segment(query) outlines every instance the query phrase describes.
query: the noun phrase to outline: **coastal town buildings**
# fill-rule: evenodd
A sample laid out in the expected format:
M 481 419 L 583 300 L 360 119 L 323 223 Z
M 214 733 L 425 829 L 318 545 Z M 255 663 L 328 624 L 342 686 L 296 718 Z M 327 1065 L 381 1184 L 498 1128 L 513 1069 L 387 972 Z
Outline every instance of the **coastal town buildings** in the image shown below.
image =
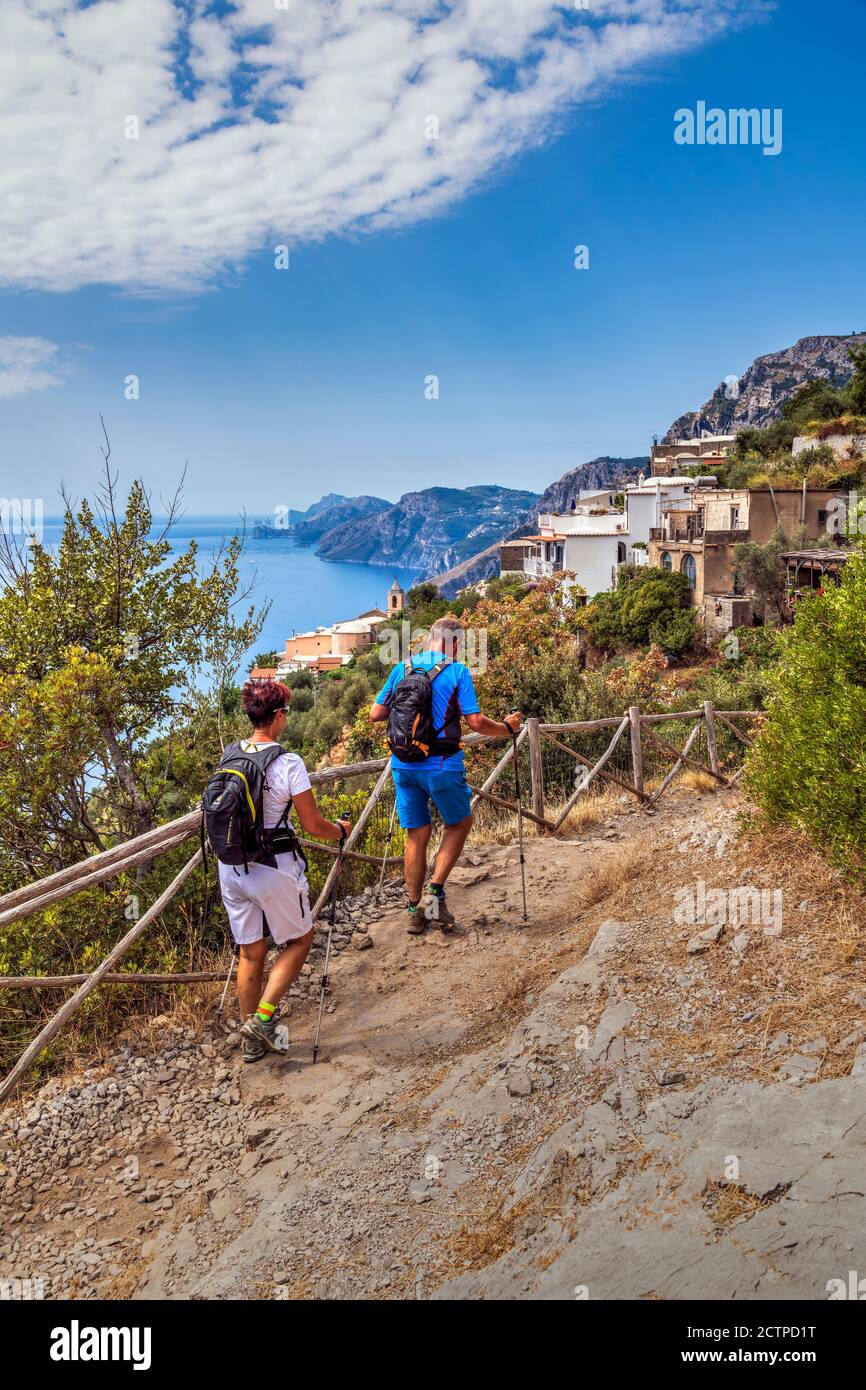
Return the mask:
M 650 470 L 653 476 L 666 476 L 682 474 L 689 468 L 709 468 L 721 467 L 725 460 L 726 451 L 735 445 L 736 435 L 714 434 L 704 430 L 699 437 L 652 444 L 650 459 Z
M 770 488 L 719 488 L 714 474 L 702 473 L 698 478 L 675 472 L 644 477 L 624 491 L 621 511 L 606 494 L 582 500 L 567 513 L 540 513 L 537 533 L 504 542 L 500 549 L 500 573 L 521 573 L 530 581 L 568 572 L 585 591 L 588 599 L 616 588 L 618 569 L 625 564 L 646 564 L 684 574 L 690 597 L 708 642 L 753 621 L 752 602 L 737 571 L 734 555 L 738 543 L 766 544 L 780 526 L 788 535 L 801 534 L 804 546 L 835 533 L 846 503 L 844 489 Z M 825 574 L 836 578 L 840 563 L 835 552 L 808 550 L 790 553 L 788 590 L 793 599 L 802 588 L 819 586 Z M 730 442 L 728 436 L 708 436 L 704 441 L 682 441 L 656 448 L 668 450 L 690 445 L 693 453 L 662 456 L 675 468 L 720 457 L 713 451 Z M 702 442 L 708 446 L 704 456 L 693 452 Z M 653 466 L 663 457 L 654 453 Z
M 374 644 L 380 629 L 389 617 L 402 612 L 405 604 L 405 592 L 395 578 L 388 595 L 388 611 L 378 608 L 369 609 L 355 617 L 288 637 L 278 663 L 272 667 L 254 667 L 250 673 L 251 679 L 280 679 L 293 672 L 303 670 L 322 672 L 338 668 L 349 663 L 355 654 Z
M 622 507 L 614 506 L 614 496 L 607 492 L 589 495 L 575 501 L 569 511 L 539 513 L 537 534 L 504 542 L 500 548 L 500 574 L 521 572 L 528 579 L 539 579 L 567 572 L 574 576 L 573 582 L 584 589 L 589 598 L 616 587 L 617 569 L 624 564 L 646 564 L 648 557 L 648 545 L 651 529 L 659 525 L 669 507 L 688 506 L 693 493 L 705 482 L 685 477 L 645 477 L 641 475 L 639 482 L 624 489 Z

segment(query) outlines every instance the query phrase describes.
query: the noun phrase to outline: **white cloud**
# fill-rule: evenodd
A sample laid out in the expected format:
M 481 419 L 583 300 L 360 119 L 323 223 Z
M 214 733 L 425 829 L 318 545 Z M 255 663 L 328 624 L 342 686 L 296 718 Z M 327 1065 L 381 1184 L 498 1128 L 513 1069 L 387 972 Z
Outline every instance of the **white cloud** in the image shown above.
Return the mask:
M 446 208 L 517 152 L 550 136 L 571 106 L 667 55 L 689 50 L 758 12 L 764 0 L 591 0 L 587 12 L 545 0 L 290 0 L 283 10 L 272 0 L 236 0 L 228 15 L 209 14 L 209 0 L 92 0 L 2 0 L 0 7 L 0 140 L 6 152 L 0 179 L 0 285 L 59 290 L 103 282 L 138 291 L 198 289 L 280 241 L 291 245 L 352 229 L 402 225 Z M 424 123 L 430 114 L 439 118 L 440 139 L 427 142 Z M 131 115 L 140 121 L 140 139 L 125 139 L 123 122 Z
M 66 370 L 60 360 L 58 345 L 38 337 L 18 337 L 6 336 L 0 338 L 0 398 L 8 398 L 62 384 Z

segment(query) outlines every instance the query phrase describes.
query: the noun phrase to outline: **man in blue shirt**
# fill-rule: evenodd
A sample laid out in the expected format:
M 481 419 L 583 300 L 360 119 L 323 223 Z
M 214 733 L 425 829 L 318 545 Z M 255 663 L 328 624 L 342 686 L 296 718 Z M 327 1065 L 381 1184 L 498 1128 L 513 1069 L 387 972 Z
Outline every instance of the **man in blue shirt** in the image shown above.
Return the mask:
M 405 865 L 410 935 L 423 933 L 427 921 L 435 921 L 445 931 L 452 929 L 455 921 L 445 901 L 445 883 L 460 854 L 472 825 L 471 796 L 465 775 L 463 751 L 459 749 L 453 753 L 432 753 L 421 761 L 404 762 L 392 756 L 391 765 L 400 824 L 407 832 Z M 462 630 L 458 618 L 447 614 L 431 625 L 428 648 L 411 659 L 412 668 L 429 670 L 447 660 L 432 684 L 432 720 L 443 742 L 459 745 L 462 718 L 474 732 L 496 737 L 509 737 L 520 729 L 521 716 L 515 712 L 502 722 L 490 719 L 481 713 L 470 672 L 464 663 L 452 660 L 456 634 Z M 446 826 L 434 865 L 432 879 L 422 900 L 423 886 L 431 828 L 430 801 L 434 803 Z M 396 664 L 371 709 L 370 718 L 376 722 L 388 720 L 392 694 L 406 673 L 406 663 Z

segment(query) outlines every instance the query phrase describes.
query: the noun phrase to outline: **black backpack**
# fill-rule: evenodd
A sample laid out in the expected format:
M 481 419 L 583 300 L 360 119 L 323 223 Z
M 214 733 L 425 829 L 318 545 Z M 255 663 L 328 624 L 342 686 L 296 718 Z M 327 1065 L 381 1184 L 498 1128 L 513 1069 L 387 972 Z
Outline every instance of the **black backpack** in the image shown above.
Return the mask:
M 229 744 L 205 789 L 202 800 L 202 851 L 206 853 L 206 838 L 218 860 L 233 867 L 242 864 L 247 873 L 249 860 L 276 867 L 275 854 L 289 851 L 306 859 L 289 820 L 292 803 L 290 799 L 276 827 L 265 829 L 263 823 L 263 793 L 267 785 L 266 770 L 289 750 L 277 745 L 261 745 L 245 742 Z
M 454 753 L 459 747 L 459 743 L 445 742 L 439 737 L 444 730 L 435 730 L 432 715 L 432 686 L 437 676 L 451 662 L 446 659 L 429 669 L 409 667 L 395 687 L 391 697 L 387 731 L 387 740 L 393 756 L 404 762 L 422 761 L 433 753 Z

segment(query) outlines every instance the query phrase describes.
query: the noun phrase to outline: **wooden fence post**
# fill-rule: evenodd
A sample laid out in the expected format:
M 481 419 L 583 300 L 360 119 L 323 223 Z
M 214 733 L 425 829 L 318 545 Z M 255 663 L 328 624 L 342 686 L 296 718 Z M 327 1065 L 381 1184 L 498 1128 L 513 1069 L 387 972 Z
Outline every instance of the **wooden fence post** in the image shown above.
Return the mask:
M 711 769 L 715 774 L 719 774 L 719 768 L 714 714 L 714 706 L 712 701 L 704 701 L 704 715 L 706 726 L 708 756 Z
M 630 725 L 631 747 L 634 785 L 637 792 L 642 794 L 644 790 L 640 718 L 640 711 L 638 706 L 634 705 L 629 707 L 628 718 Z
M 526 721 L 528 732 L 529 754 L 531 782 L 532 812 L 537 819 L 544 820 L 544 798 L 543 769 L 539 723 L 538 718 L 530 718 Z

